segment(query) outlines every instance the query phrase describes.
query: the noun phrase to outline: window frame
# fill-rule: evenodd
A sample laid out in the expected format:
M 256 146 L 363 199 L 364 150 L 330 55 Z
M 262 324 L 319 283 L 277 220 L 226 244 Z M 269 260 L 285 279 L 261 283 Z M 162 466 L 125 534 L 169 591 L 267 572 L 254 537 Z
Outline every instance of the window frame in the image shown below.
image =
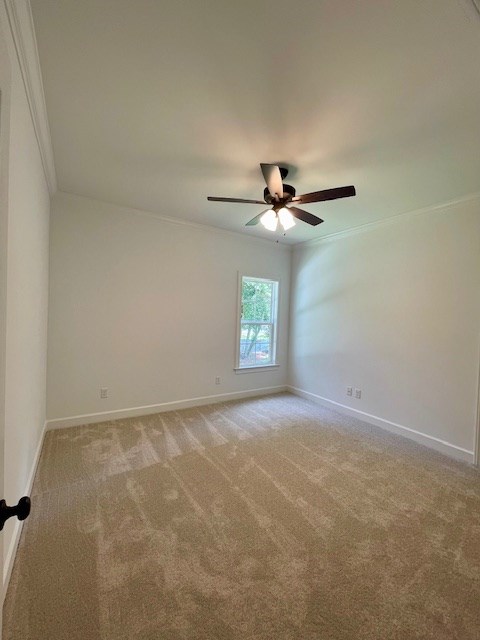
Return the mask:
M 277 347 L 278 343 L 278 327 L 280 292 L 280 278 L 273 276 L 269 277 L 263 276 L 252 276 L 238 271 L 237 300 L 237 314 L 236 347 L 235 364 L 234 369 L 236 373 L 243 373 L 263 371 L 278 368 L 279 364 L 277 359 L 278 351 Z M 271 362 L 267 364 L 241 365 L 240 360 L 240 344 L 242 328 L 242 302 L 243 284 L 244 280 L 273 283 L 274 285 L 272 308 L 272 316 L 270 322 L 259 322 L 259 324 L 271 325 L 272 329 L 271 345 L 272 353 Z

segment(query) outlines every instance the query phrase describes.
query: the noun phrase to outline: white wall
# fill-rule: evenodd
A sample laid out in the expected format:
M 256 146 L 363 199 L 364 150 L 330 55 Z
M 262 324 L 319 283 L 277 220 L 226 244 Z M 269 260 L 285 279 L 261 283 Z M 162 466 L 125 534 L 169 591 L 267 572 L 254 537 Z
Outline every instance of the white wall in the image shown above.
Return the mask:
M 154 405 L 228 393 L 283 386 L 287 380 L 288 305 L 291 251 L 285 246 L 236 234 L 169 222 L 154 216 L 85 198 L 59 193 L 53 201 L 51 224 L 50 300 L 48 370 L 48 420 L 62 419 L 74 416 Z M 278 360 L 280 368 L 263 372 L 234 374 L 238 271 L 244 271 L 249 275 L 281 278 Z M 109 388 L 109 397 L 105 400 L 99 398 L 99 387 Z M 221 376 L 221 385 L 215 385 L 215 376 Z
M 480 202 L 478 198 L 423 214 L 400 216 L 393 223 L 380 225 L 368 231 L 325 240 L 317 244 L 296 248 L 293 256 L 290 349 L 290 384 L 294 387 L 367 414 L 414 430 L 472 452 L 474 447 L 474 439 L 479 360 L 480 312 Z M 362 400 L 346 397 L 346 387 L 350 385 L 362 389 Z
M 8 51 L 2 26 L 0 26 L 0 494 L 4 496 L 4 443 L 5 421 L 5 388 L 6 366 L 6 310 L 8 227 L 8 166 L 9 144 L 9 115 L 11 75 Z M 3 568 L 4 547 L 3 535 L 0 539 L 0 563 Z M 0 630 L 2 622 L 2 607 L 0 606 Z M 3 601 L 3 589 L 1 589 L 2 595 L 0 599 L 0 605 Z
M 27 489 L 46 418 L 46 363 L 48 288 L 49 215 L 50 202 L 40 154 L 19 66 L 2 4 L 2 36 L 7 42 L 11 68 L 10 138 L 9 146 L 6 325 L 5 410 L 5 474 L 4 493 L 8 504 L 16 504 Z M 4 578 L 7 571 L 19 527 L 18 519 L 9 519 L 3 531 L 5 553 Z

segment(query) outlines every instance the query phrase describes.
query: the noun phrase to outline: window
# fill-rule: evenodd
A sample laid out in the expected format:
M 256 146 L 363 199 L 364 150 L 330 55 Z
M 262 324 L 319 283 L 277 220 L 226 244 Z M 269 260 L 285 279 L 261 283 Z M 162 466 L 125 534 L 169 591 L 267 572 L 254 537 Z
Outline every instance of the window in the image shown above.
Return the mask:
M 237 369 L 244 369 L 271 366 L 276 366 L 277 309 L 278 305 L 278 281 L 245 276 L 241 276 L 239 283 L 240 289 L 240 299 L 239 328 L 237 342 Z

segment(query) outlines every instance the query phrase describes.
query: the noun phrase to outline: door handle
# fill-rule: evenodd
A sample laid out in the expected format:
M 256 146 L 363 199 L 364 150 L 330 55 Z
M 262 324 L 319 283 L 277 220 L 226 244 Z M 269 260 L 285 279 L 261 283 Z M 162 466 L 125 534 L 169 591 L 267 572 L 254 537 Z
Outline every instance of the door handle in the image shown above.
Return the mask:
M 25 520 L 28 516 L 30 512 L 31 506 L 31 502 L 29 497 L 25 496 L 21 498 L 16 506 L 7 506 L 6 501 L 1 499 L 0 504 L 0 531 L 3 530 L 4 525 L 7 519 L 16 515 L 19 520 Z

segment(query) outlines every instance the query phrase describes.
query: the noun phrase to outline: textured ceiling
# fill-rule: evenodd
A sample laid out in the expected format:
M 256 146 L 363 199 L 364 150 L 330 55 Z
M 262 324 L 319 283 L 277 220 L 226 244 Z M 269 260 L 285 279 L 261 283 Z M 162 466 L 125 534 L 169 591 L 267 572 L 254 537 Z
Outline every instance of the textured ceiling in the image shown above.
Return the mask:
M 282 241 L 296 243 L 480 191 L 480 17 L 469 0 L 296 0 L 223 0 L 180 0 L 176 3 L 144 0 L 31 0 L 50 122 L 59 189 L 161 214 L 269 238 L 273 236 L 260 226 L 245 230 L 244 224 L 262 210 L 262 206 L 209 203 L 206 195 L 261 198 L 264 186 L 259 162 L 287 163 L 291 168 L 288 180 L 301 193 L 349 184 L 356 185 L 358 197 L 303 207 L 326 221 L 314 229 L 300 222 Z

